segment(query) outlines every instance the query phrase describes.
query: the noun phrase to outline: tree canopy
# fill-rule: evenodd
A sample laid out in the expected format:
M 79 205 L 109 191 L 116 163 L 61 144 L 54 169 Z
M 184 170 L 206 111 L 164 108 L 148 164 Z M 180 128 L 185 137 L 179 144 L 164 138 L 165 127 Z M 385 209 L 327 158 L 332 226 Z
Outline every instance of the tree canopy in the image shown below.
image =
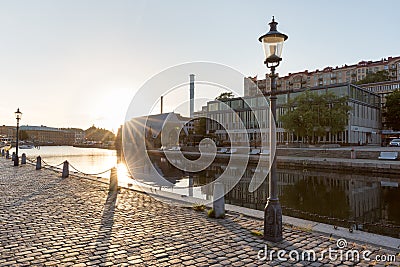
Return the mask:
M 386 110 L 384 113 L 385 120 L 388 127 L 396 131 L 400 130 L 400 92 L 399 90 L 395 90 L 394 92 L 386 96 Z
M 283 126 L 287 131 L 295 134 L 300 137 L 306 138 L 308 142 L 311 142 L 313 136 L 320 137 L 325 136 L 328 131 L 334 134 L 336 134 L 344 130 L 347 124 L 348 114 L 351 108 L 347 104 L 347 97 L 338 97 L 334 94 L 329 92 L 324 94 L 319 94 L 307 91 L 294 98 L 289 100 L 285 107 L 286 107 L 287 112 L 279 117 L 283 124 Z
M 383 70 L 372 73 L 368 73 L 365 78 L 355 83 L 359 85 L 362 84 L 374 83 L 378 82 L 389 81 L 390 79 L 389 71 Z
M 20 130 L 19 133 L 19 139 L 23 141 L 26 140 L 30 139 L 29 138 L 29 137 L 28 133 L 24 130 Z
M 107 141 L 111 141 L 115 140 L 115 136 L 112 132 L 102 128 L 98 128 L 93 125 L 93 126 L 85 130 L 85 135 L 87 140 L 96 141 L 100 141 L 102 142 Z
M 223 100 L 233 98 L 234 96 L 232 92 L 226 92 L 222 93 L 214 99 L 217 100 Z
M 199 120 L 195 123 L 194 128 L 196 134 L 199 135 L 205 136 L 206 134 L 206 126 L 208 118 L 203 117 L 196 119 Z

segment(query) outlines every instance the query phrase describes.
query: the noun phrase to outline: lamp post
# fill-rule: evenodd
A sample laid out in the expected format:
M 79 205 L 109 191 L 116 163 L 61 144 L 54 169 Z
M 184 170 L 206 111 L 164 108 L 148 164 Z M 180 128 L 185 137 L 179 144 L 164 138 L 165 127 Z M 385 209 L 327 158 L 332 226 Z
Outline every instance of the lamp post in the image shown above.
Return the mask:
M 272 71 L 269 76 L 271 80 L 270 105 L 270 117 L 269 121 L 270 135 L 270 160 L 271 166 L 269 174 L 269 196 L 264 211 L 264 239 L 274 242 L 278 242 L 282 240 L 282 212 L 278 196 L 278 191 L 276 165 L 276 153 L 273 153 L 276 146 L 276 88 L 277 90 L 276 80 L 277 76 L 275 72 L 275 69 L 279 64 L 282 59 L 281 55 L 284 41 L 287 40 L 288 36 L 277 31 L 277 23 L 273 17 L 271 22 L 269 23 L 270 29 L 267 33 L 261 36 L 259 40 L 263 45 L 265 56 L 264 64 Z
M 16 136 L 16 155 L 14 163 L 14 166 L 18 166 L 19 164 L 18 150 L 19 140 L 19 120 L 21 119 L 22 115 L 22 114 L 18 108 L 16 112 L 15 111 L 15 116 L 17 121 Z

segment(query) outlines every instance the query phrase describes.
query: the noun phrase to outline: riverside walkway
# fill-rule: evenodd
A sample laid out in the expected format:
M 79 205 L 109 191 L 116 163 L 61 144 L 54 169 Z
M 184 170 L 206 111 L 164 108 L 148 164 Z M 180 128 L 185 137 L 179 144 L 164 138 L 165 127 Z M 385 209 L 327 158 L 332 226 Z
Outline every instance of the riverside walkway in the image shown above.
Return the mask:
M 0 157 L 0 266 L 216 266 L 375 266 L 398 266 L 400 262 L 399 250 L 384 249 L 373 245 L 357 243 L 347 240 L 347 244 L 339 243 L 337 238 L 286 225 L 284 227 L 284 241 L 274 244 L 265 241 L 255 234 L 262 229 L 263 221 L 232 212 L 228 213 L 225 219 L 208 219 L 206 212 L 200 212 L 160 202 L 145 194 L 123 188 L 117 193 L 110 193 L 106 184 L 72 175 L 63 179 L 60 174 L 48 169 L 37 170 L 31 165 L 13 166 L 11 161 Z M 310 250 L 316 251 L 316 259 L 303 259 L 301 255 Z M 345 254 L 349 250 L 359 251 L 360 259 L 349 258 Z M 329 250 L 338 252 L 333 255 L 327 255 Z

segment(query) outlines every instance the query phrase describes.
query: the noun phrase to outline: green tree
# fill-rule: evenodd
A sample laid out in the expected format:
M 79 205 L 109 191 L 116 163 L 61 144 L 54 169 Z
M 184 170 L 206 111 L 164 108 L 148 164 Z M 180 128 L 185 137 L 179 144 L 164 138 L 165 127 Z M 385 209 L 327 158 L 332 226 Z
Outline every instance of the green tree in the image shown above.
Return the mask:
M 306 138 L 308 142 L 312 141 L 314 136 L 319 137 L 325 136 L 328 131 L 334 134 L 336 134 L 344 130 L 347 124 L 348 112 L 351 108 L 347 104 L 347 97 L 338 97 L 334 94 L 330 92 L 323 94 L 319 94 L 307 91 L 295 98 L 288 101 L 285 107 L 287 112 L 280 117 L 284 128 L 289 132 L 291 132 L 302 138 Z
M 115 139 L 115 134 L 110 131 L 102 128 L 98 128 L 93 125 L 93 126 L 85 130 L 85 135 L 87 140 L 96 141 L 102 141 L 100 142 L 109 141 L 114 141 Z
M 206 134 L 206 130 L 207 118 L 203 117 L 199 118 L 198 118 L 194 125 L 195 134 L 205 136 Z
M 225 93 L 221 93 L 217 98 L 216 96 L 215 100 L 220 100 L 218 101 L 229 99 L 234 97 L 234 96 L 232 92 L 223 92 Z
M 120 126 L 117 132 L 117 134 L 115 138 L 115 147 L 117 151 L 122 151 L 122 131 L 123 127 L 121 124 L 121 128 Z
M 400 90 L 396 90 L 390 94 L 386 96 L 386 110 L 384 113 L 385 120 L 388 127 L 396 131 L 400 130 Z
M 390 80 L 390 76 L 388 71 L 384 70 L 383 70 L 373 73 L 368 73 L 365 78 L 355 83 L 359 85 L 363 84 L 374 83 L 378 82 L 389 81 Z
M 29 138 L 29 137 L 28 133 L 24 130 L 20 130 L 19 133 L 19 138 L 21 141 L 28 140 Z

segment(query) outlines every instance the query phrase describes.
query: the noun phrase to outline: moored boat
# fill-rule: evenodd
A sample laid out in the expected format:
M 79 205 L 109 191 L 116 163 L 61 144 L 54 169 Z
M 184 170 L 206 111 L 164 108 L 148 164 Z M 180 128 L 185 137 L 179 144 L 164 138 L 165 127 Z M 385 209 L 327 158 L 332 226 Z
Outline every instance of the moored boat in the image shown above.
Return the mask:
M 11 144 L 7 144 L 3 145 L 0 145 L 0 150 L 8 151 L 12 148 Z
M 18 148 L 21 149 L 33 149 L 34 147 L 34 145 L 28 144 L 21 144 L 23 145 L 19 145 Z

